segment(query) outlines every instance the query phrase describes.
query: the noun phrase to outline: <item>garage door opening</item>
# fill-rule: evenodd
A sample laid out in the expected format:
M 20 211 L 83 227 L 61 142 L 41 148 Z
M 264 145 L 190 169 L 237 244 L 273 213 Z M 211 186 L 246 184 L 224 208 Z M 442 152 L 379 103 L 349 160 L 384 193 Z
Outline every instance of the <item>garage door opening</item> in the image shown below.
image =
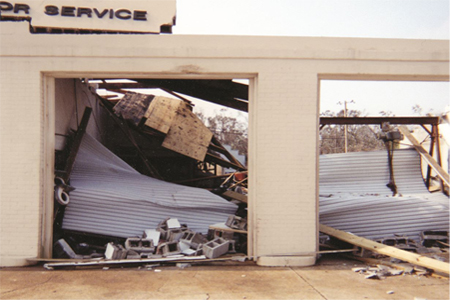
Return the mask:
M 98 257 L 135 259 L 175 255 L 216 257 L 225 253 L 247 253 L 247 196 L 249 188 L 247 181 L 248 139 L 248 79 L 168 79 L 114 78 L 55 79 L 55 194 L 53 228 L 53 258 L 94 258 Z
M 388 245 L 414 249 L 431 246 L 426 240 L 432 232 L 439 234 L 448 230 L 448 174 L 446 185 L 445 178 L 435 171 L 440 168 L 448 171 L 448 140 L 443 133 L 443 129 L 449 129 L 448 116 L 449 82 L 367 81 L 321 80 L 320 103 L 321 108 L 319 142 L 319 223 Z

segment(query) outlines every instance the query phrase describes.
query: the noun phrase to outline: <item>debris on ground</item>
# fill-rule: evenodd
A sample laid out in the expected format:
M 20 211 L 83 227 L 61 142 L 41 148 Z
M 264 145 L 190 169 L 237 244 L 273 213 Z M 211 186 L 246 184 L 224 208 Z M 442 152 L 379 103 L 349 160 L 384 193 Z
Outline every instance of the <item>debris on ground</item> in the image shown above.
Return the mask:
M 392 276 L 404 274 L 411 274 L 424 275 L 428 275 L 432 273 L 443 274 L 448 277 L 450 270 L 450 266 L 448 262 L 448 249 L 441 251 L 447 254 L 447 262 L 442 261 L 429 256 L 424 255 L 426 247 L 423 245 L 417 245 L 407 238 L 388 239 L 384 239 L 378 242 L 367 239 L 320 224 L 320 231 L 346 244 L 347 249 L 350 245 L 354 245 L 354 254 L 351 258 L 367 262 L 378 262 L 377 267 L 359 268 L 354 268 L 353 271 L 365 274 L 367 279 L 382 279 L 387 276 Z M 394 263 L 390 263 L 389 266 L 383 265 L 382 257 L 395 258 L 399 263 L 406 262 L 413 265 L 413 269 L 408 271 L 408 267 L 399 267 Z M 393 271 L 390 266 L 393 266 L 400 270 Z M 422 253 L 418 253 L 417 249 L 421 249 Z M 371 258 L 376 257 L 377 259 Z
M 145 266 L 149 263 L 176 263 L 177 267 L 183 269 L 189 267 L 191 263 L 200 260 L 204 261 L 209 259 L 214 260 L 226 254 L 236 254 L 235 242 L 233 234 L 226 235 L 222 237 L 217 237 L 214 230 L 207 236 L 192 230 L 186 225 L 181 223 L 175 218 L 166 218 L 158 224 L 156 229 L 145 229 L 141 237 L 130 237 L 125 240 L 123 244 L 116 242 L 110 242 L 105 245 L 105 250 L 103 256 L 96 252 L 88 256 L 79 255 L 75 253 L 71 247 L 64 239 L 60 239 L 55 246 L 60 252 L 73 259 L 81 259 L 81 261 L 54 263 L 50 263 L 43 265 L 48 269 L 63 267 L 102 266 L 111 266 L 117 264 L 124 265 L 133 264 L 141 264 Z M 227 259 L 244 262 L 245 260 L 245 254 L 240 254 L 242 255 L 229 257 Z
M 366 280 L 367 279 L 384 279 L 389 276 L 398 276 L 403 274 L 405 272 L 402 270 L 400 270 L 386 266 L 382 265 L 378 265 L 375 267 L 353 268 L 352 271 L 365 275 Z

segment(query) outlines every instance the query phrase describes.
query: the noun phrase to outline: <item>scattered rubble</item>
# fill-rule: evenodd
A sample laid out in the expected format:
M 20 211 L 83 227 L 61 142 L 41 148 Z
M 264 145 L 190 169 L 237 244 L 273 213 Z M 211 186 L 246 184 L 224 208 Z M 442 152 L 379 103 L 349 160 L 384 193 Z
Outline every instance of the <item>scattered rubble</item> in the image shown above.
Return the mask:
M 388 276 L 398 276 L 404 274 L 404 271 L 388 267 L 388 266 L 381 265 L 377 265 L 376 267 L 354 268 L 353 267 L 352 271 L 365 275 L 366 280 L 367 279 L 384 279 Z
M 370 262 L 376 261 L 382 263 L 382 260 L 375 260 L 370 256 L 378 258 L 385 257 L 395 258 L 398 263 L 406 262 L 412 264 L 417 275 L 418 274 L 427 275 L 431 273 L 443 274 L 448 277 L 449 276 L 450 268 L 448 261 L 448 248 L 447 251 L 447 262 L 435 259 L 424 255 L 426 247 L 422 245 L 418 245 L 414 242 L 405 237 L 401 237 L 393 239 L 384 239 L 378 242 L 370 240 L 320 224 L 320 231 L 342 242 L 354 246 L 354 254 L 351 258 L 363 261 Z M 356 272 L 365 273 L 367 279 L 382 279 L 387 276 L 399 275 L 405 273 L 410 273 L 405 267 L 399 267 L 404 271 L 394 271 L 390 268 L 378 263 L 376 268 L 358 268 L 352 269 Z M 417 249 L 421 249 L 421 253 L 417 253 Z M 395 266 L 394 263 L 389 265 Z
M 425 268 L 417 267 L 410 267 L 406 266 L 402 269 L 394 268 L 384 265 L 376 265 L 372 266 L 352 268 L 352 271 L 364 275 L 366 279 L 376 279 L 380 280 L 385 279 L 390 276 L 411 275 L 422 276 L 426 276 L 431 275 L 433 271 L 429 269 Z
M 223 225 L 223 231 L 228 233 L 218 238 L 216 230 L 211 229 L 207 237 L 202 234 L 189 229 L 187 225 L 182 224 L 175 218 L 167 218 L 161 221 L 156 229 L 145 229 L 141 237 L 130 237 L 125 240 L 123 244 L 112 242 L 107 243 L 103 254 L 94 252 L 90 255 L 82 255 L 76 254 L 72 248 L 64 239 L 60 239 L 55 245 L 55 254 L 60 258 L 66 257 L 73 259 L 85 260 L 85 262 L 61 263 L 53 263 L 44 265 L 46 268 L 82 266 L 120 264 L 134 264 L 141 263 L 147 266 L 149 262 L 175 262 L 179 268 L 187 268 L 194 260 L 216 259 L 226 254 L 236 254 L 236 249 L 234 235 L 233 229 Z M 241 255 L 237 257 L 228 257 L 235 261 L 245 261 L 245 255 Z M 189 262 L 183 263 L 179 260 L 188 260 Z

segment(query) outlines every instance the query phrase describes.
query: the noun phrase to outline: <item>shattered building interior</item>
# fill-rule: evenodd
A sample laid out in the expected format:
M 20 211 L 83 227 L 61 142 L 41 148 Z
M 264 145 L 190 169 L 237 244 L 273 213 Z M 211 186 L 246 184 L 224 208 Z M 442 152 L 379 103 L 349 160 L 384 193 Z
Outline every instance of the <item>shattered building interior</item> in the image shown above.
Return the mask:
M 246 210 L 247 168 L 229 152 L 192 111 L 192 102 L 175 92 L 206 99 L 213 98 L 214 103 L 247 112 L 248 108 L 248 86 L 231 80 L 124 80 L 126 84 L 106 79 L 56 79 L 56 112 L 55 178 L 56 194 L 53 238 L 55 247 L 54 255 L 64 258 L 75 258 L 62 249 L 73 249 L 88 256 L 97 254 L 99 248 L 105 251 L 105 245 L 112 241 L 124 245 L 127 238 L 139 237 L 147 229 L 156 229 L 165 218 L 170 217 L 185 222 L 182 232 L 190 230 L 207 241 L 209 226 L 227 221 L 228 217 L 235 215 L 235 225 L 226 232 L 218 230 L 209 232 L 209 241 L 231 232 L 233 250 L 246 254 L 247 235 L 238 231 L 246 225 L 247 215 Z M 156 96 L 126 90 L 144 90 L 158 88 L 167 91 L 172 97 Z M 120 93 L 113 97 L 105 97 L 98 94 L 99 89 Z M 234 172 L 223 174 L 222 168 L 232 168 Z M 179 243 L 180 234 L 174 237 Z M 111 170 L 116 170 L 111 177 Z

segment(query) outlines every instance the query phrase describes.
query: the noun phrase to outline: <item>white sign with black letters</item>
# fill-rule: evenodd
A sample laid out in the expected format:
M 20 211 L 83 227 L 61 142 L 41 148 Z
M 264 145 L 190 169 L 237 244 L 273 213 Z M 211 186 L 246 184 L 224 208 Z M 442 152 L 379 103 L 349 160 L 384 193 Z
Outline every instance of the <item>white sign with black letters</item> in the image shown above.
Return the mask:
M 18 0 L 18 2 L 10 1 L 0 1 L 0 12 L 2 18 L 26 19 L 30 19 L 31 25 L 37 27 L 72 29 L 100 30 L 111 31 L 142 32 L 152 32 L 159 33 L 161 26 L 173 26 L 176 13 L 176 0 L 142 0 L 104 1 L 82 0 L 78 1 L 62 0 L 45 1 L 25 0 Z

